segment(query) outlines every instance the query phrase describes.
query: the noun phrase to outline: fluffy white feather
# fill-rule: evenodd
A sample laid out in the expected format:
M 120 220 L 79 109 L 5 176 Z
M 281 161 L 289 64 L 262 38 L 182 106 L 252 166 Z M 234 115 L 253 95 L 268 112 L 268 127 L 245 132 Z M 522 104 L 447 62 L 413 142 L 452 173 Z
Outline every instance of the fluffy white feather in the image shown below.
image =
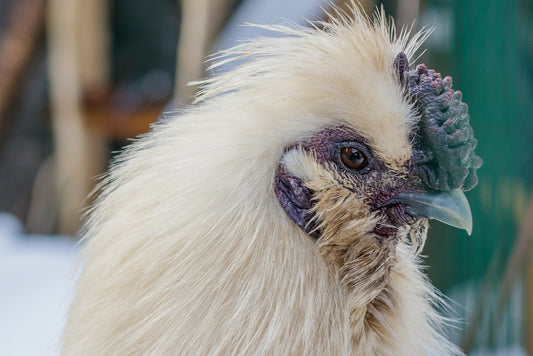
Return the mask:
M 457 351 L 441 337 L 441 320 L 431 305 L 436 299 L 432 288 L 419 269 L 417 258 L 407 243 L 391 245 L 390 275 L 373 295 L 368 286 L 346 283 L 338 266 L 328 260 L 328 254 L 317 247 L 317 243 L 291 221 L 281 207 L 273 189 L 274 175 L 285 148 L 323 128 L 346 124 L 361 131 L 389 166 L 400 167 L 411 155 L 409 136 L 412 113 L 395 79 L 391 64 L 398 52 L 404 51 L 411 59 L 425 34 L 417 34 L 410 41 L 404 32 L 397 38 L 381 14 L 372 22 L 355 10 L 352 17 L 318 25 L 321 29 L 270 27 L 286 37 L 258 40 L 226 52 L 223 58 L 249 57 L 247 62 L 233 71 L 205 81 L 196 104 L 179 113 L 166 114 L 152 131 L 128 147 L 112 168 L 83 231 L 85 268 L 82 272 L 65 334 L 63 353 L 67 355 L 147 354 L 160 355 L 178 354 L 197 355 L 212 354 L 421 355 L 427 352 L 450 354 Z M 327 173 L 313 161 L 300 160 L 291 169 L 299 175 L 317 177 Z M 363 218 L 354 222 L 354 230 L 370 222 Z M 356 242 L 363 247 L 372 241 L 363 237 Z M 289 166 L 291 156 L 284 157 Z

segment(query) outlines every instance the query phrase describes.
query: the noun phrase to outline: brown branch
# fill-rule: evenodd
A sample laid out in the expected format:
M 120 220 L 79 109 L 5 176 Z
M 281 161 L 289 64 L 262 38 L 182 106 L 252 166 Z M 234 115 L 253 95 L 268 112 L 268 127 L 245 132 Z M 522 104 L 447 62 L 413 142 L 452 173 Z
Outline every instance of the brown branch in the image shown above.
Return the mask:
M 7 109 L 14 98 L 18 88 L 18 84 L 29 62 L 44 24 L 45 0 L 19 0 L 13 3 L 9 16 L 7 27 L 0 42 L 0 126 Z

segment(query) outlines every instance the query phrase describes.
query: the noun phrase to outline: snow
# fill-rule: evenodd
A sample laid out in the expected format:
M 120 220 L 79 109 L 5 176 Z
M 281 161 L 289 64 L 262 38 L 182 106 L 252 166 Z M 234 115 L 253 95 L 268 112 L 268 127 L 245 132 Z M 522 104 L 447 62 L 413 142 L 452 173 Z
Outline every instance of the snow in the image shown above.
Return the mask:
M 80 247 L 76 246 L 75 239 L 57 236 L 25 235 L 21 222 L 11 215 L 0 213 L 0 332 L 2 336 L 0 344 L 0 355 L 24 356 L 29 355 L 58 355 L 60 336 L 65 323 L 67 310 L 70 302 L 75 275 L 77 257 Z

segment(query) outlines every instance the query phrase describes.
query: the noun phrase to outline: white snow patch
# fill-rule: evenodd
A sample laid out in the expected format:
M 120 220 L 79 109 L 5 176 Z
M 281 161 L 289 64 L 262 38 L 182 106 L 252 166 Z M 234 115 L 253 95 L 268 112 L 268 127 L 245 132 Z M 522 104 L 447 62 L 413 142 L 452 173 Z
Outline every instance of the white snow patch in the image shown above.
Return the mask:
M 72 238 L 56 236 L 25 235 L 20 221 L 11 215 L 0 212 L 0 334 L 2 338 L 0 345 L 0 355 L 45 355 L 58 355 L 60 338 L 66 320 L 66 316 L 75 280 L 75 271 L 77 258 L 80 248 Z

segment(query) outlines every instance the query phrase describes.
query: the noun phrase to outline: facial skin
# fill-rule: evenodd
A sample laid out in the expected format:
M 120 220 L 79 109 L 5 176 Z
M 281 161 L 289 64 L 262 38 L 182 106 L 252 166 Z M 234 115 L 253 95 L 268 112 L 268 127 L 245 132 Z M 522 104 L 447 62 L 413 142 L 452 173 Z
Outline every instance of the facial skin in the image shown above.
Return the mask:
M 476 172 L 483 162 L 474 152 L 477 143 L 470 125 L 467 105 L 462 102 L 462 92 L 451 90 L 452 80 L 449 76 L 443 79 L 440 74 L 422 64 L 410 72 L 406 55 L 400 52 L 393 64 L 406 101 L 412 103 L 416 123 L 411 132 L 412 156 L 403 163 L 403 167 L 392 168 L 385 164 L 373 150 L 371 142 L 356 130 L 345 126 L 324 129 L 305 141 L 297 143 L 287 149 L 293 163 L 304 158 L 294 158 L 291 152 L 297 149 L 311 157 L 317 164 L 328 172 L 327 178 L 320 178 L 320 184 L 313 184 L 313 178 L 291 174 L 282 158 L 276 175 L 275 190 L 282 207 L 297 225 L 313 237 L 320 238 L 326 225 L 322 216 L 334 206 L 339 210 L 360 211 L 354 218 L 372 221 L 367 231 L 358 231 L 359 234 L 372 234 L 379 240 L 398 237 L 398 231 L 424 230 L 419 227 L 426 224 L 425 218 L 436 219 L 453 226 L 463 228 L 470 233 L 472 228 L 470 208 L 462 191 L 472 189 L 477 183 Z M 356 199 L 357 210 L 354 206 L 337 204 L 334 199 Z M 329 202 L 321 204 L 322 192 L 336 191 L 328 196 Z M 319 208 L 324 205 L 324 212 Z
M 361 204 L 366 206 L 369 214 L 380 216 L 373 232 L 378 239 L 390 238 L 395 236 L 399 227 L 413 225 L 419 219 L 408 214 L 404 206 L 393 198 L 397 193 L 422 191 L 414 180 L 410 180 L 399 172 L 394 172 L 389 168 L 374 154 L 370 145 L 365 139 L 354 130 L 346 127 L 340 127 L 324 130 L 299 145 L 302 150 L 312 156 L 318 164 L 330 172 L 333 178 L 332 185 L 337 185 L 339 189 L 346 191 L 348 195 L 354 195 Z M 305 182 L 291 174 L 281 165 L 278 171 L 275 188 L 281 204 L 287 213 L 296 223 L 300 227 L 314 237 L 319 238 L 321 234 L 313 208 L 316 201 L 313 196 L 315 192 L 307 186 Z

